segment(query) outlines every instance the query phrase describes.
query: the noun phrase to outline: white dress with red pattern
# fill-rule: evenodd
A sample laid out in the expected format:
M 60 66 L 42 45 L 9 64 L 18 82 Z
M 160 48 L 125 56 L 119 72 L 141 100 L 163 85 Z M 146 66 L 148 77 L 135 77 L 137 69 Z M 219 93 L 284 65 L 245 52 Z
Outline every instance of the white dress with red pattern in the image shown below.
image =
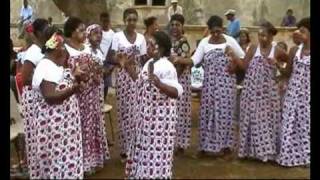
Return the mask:
M 131 138 L 130 149 L 126 166 L 126 177 L 134 179 L 152 179 L 157 178 L 161 179 L 166 178 L 166 179 L 171 178 L 172 174 L 173 156 L 174 144 L 176 133 L 175 125 L 177 120 L 177 110 L 176 99 L 171 98 L 164 94 L 155 86 L 148 81 L 148 66 L 151 60 L 149 60 L 143 68 L 136 83 L 138 89 L 135 102 L 135 112 L 134 116 L 136 121 L 134 128 L 133 140 Z M 161 82 L 176 88 L 178 92 L 179 96 L 181 96 L 183 92 L 182 86 L 178 82 L 177 73 L 172 63 L 166 58 L 160 58 L 154 65 L 154 74 L 159 78 Z
M 88 172 L 92 171 L 97 167 L 103 167 L 105 161 L 110 158 L 109 152 L 107 144 L 106 133 L 104 124 L 104 120 L 102 111 L 101 106 L 100 84 L 95 82 L 90 78 L 89 82 L 85 86 L 84 90 L 76 96 L 79 102 L 81 124 L 82 128 L 83 150 L 83 160 L 84 172 Z M 83 64 L 89 64 L 93 59 L 90 53 L 90 49 L 86 46 L 86 48 L 82 51 L 78 51 L 67 45 L 65 45 L 70 55 L 68 61 L 68 65 L 73 69 L 76 63 Z
M 133 99 L 136 88 L 136 84 L 125 70 L 126 69 L 118 68 L 116 78 L 116 87 L 117 109 L 117 116 L 118 122 L 119 136 L 120 154 L 126 154 L 128 150 L 128 143 L 129 143 L 132 131 L 131 126 L 132 121 L 129 119 L 133 117 L 131 113 L 132 111 L 132 107 L 135 103 L 130 99 Z M 117 52 L 121 52 L 127 54 L 127 57 L 134 56 L 136 67 L 137 72 L 141 72 L 140 71 L 142 65 L 140 61 L 140 57 L 146 54 L 147 50 L 146 49 L 146 43 L 145 39 L 143 35 L 139 33 L 137 33 L 136 39 L 134 43 L 130 43 L 125 36 L 123 31 L 116 33 L 113 37 L 112 45 L 111 49 Z
M 35 131 L 34 122 L 34 112 L 35 108 L 34 103 L 34 96 L 35 92 L 33 90 L 31 85 L 25 85 L 27 86 L 23 86 L 21 98 L 21 112 L 22 110 L 24 128 L 26 147 L 26 153 L 29 172 L 30 174 L 34 172 L 36 168 L 37 164 L 34 157 L 36 155 L 34 146 L 35 142 L 34 135 Z M 41 48 L 34 44 L 33 43 L 26 51 L 21 61 L 23 63 L 27 62 L 26 61 L 30 62 L 36 67 L 40 61 L 44 56 L 45 55 L 41 53 Z
M 30 175 L 31 179 L 83 179 L 83 152 L 82 145 L 81 126 L 79 108 L 77 99 L 75 95 L 73 95 L 66 99 L 60 104 L 48 104 L 43 97 L 40 89 L 40 85 L 43 80 L 57 84 L 56 90 L 60 91 L 72 85 L 73 78 L 70 69 L 65 69 L 56 65 L 55 63 L 48 59 L 43 59 L 39 64 L 35 71 L 32 84 L 35 92 L 35 119 L 34 123 L 35 131 L 34 138 L 36 141 L 34 159 L 37 163 L 36 169 Z M 50 68 L 50 73 L 46 72 Z

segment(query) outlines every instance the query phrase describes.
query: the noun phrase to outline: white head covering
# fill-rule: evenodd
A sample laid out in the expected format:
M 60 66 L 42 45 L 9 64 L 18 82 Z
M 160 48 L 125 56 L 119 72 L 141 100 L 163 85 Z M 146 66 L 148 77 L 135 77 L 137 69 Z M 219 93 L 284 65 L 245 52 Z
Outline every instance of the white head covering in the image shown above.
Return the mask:
M 225 16 L 230 14 L 231 15 L 235 15 L 236 11 L 233 9 L 229 9 L 225 12 L 224 16 L 225 14 Z

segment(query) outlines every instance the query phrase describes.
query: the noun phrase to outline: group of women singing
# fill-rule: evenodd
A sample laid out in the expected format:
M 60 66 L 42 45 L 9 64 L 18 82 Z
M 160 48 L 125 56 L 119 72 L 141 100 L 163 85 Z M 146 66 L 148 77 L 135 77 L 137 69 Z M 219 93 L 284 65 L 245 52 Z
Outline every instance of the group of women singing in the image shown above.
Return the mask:
M 146 31 L 144 35 L 135 31 L 139 13 L 130 7 L 123 12 L 124 30 L 114 33 L 110 48 L 101 50 L 102 29 L 100 25 L 94 24 L 87 27 L 80 19 L 71 16 L 65 23 L 63 33 L 53 27 L 48 27 L 48 22 L 43 19 L 36 19 L 33 23 L 34 44 L 27 50 L 23 64 L 23 84 L 22 103 L 26 137 L 28 164 L 31 178 L 69 179 L 83 178 L 85 173 L 92 173 L 96 168 L 103 167 L 105 161 L 110 159 L 102 110 L 104 93 L 103 76 L 110 73 L 102 67 L 105 62 L 115 66 L 118 131 L 119 133 L 120 155 L 125 165 L 126 178 L 138 179 L 145 178 L 171 178 L 174 153 L 180 154 L 190 146 L 191 126 L 191 67 L 200 64 L 204 67 L 204 79 L 201 97 L 199 137 L 199 156 L 206 153 L 227 154 L 238 149 L 238 157 L 252 157 L 264 161 L 273 160 L 284 166 L 306 165 L 310 163 L 310 27 L 309 18 L 302 19 L 298 25 L 301 44 L 292 48 L 288 54 L 272 41 L 277 32 L 270 22 L 263 24 L 258 33 L 258 44 L 251 43 L 243 50 L 236 40 L 223 33 L 223 20 L 218 16 L 211 16 L 207 23 L 210 34 L 202 39 L 191 57 L 190 46 L 183 30 L 184 16 L 176 14 L 170 18 L 170 29 L 168 33 L 160 31 L 155 17 L 145 18 Z M 235 125 L 237 121 L 235 116 L 236 102 L 236 74 L 239 69 L 245 73 L 240 100 L 239 143 L 236 135 Z M 275 71 L 281 71 L 288 84 L 282 105 Z M 105 58 L 102 52 L 108 52 Z

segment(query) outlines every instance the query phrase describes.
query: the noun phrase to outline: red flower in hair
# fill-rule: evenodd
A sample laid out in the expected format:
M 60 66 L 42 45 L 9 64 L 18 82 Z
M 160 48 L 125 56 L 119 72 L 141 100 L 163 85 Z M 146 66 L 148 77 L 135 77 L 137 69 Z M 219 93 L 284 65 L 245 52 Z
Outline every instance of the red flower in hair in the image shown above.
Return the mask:
M 26 27 L 26 32 L 29 33 L 33 33 L 34 30 L 32 24 L 28 24 Z

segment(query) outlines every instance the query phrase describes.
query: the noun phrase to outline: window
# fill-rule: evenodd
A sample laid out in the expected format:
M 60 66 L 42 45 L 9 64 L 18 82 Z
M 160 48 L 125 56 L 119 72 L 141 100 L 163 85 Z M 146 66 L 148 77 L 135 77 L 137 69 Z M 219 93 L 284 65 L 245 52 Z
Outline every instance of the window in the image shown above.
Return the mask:
M 134 5 L 139 6 L 165 6 L 166 4 L 166 0 L 135 0 L 134 3 Z
M 147 0 L 135 0 L 134 4 L 135 2 L 135 5 L 147 5 Z

